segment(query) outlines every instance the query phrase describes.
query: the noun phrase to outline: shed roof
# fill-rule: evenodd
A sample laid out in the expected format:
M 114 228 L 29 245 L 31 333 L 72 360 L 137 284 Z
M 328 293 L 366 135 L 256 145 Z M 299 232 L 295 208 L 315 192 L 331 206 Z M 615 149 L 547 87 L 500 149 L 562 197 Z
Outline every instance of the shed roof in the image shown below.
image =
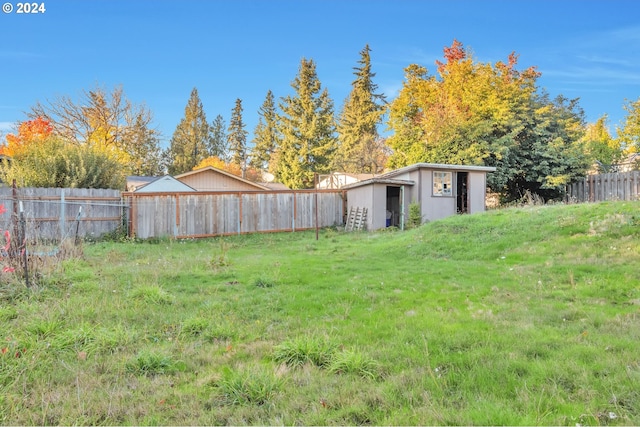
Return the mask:
M 415 185 L 415 182 L 411 180 L 394 179 L 390 178 L 376 177 L 344 186 L 343 189 L 351 189 L 363 186 L 374 184 L 396 185 L 399 186 L 411 186 Z
M 470 171 L 487 172 L 495 172 L 496 168 L 494 167 L 482 166 L 460 165 L 441 164 L 425 163 L 418 163 L 411 165 L 388 172 L 382 174 L 377 177 L 393 177 L 408 172 L 420 169 L 443 170 Z

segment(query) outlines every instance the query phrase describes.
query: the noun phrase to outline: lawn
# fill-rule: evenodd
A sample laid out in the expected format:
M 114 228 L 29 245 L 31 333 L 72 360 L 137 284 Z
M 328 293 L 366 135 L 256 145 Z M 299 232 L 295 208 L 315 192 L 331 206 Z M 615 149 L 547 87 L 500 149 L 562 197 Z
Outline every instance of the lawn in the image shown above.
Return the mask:
M 640 202 L 607 202 L 594 204 L 519 207 L 449 218 L 404 232 L 345 233 L 331 229 L 321 230 L 317 241 L 314 232 L 245 235 L 186 241 L 159 239 L 146 242 L 85 242 L 81 257 L 65 260 L 30 290 L 12 283 L 0 284 L 0 424 L 5 425 L 365 425 L 640 425 Z

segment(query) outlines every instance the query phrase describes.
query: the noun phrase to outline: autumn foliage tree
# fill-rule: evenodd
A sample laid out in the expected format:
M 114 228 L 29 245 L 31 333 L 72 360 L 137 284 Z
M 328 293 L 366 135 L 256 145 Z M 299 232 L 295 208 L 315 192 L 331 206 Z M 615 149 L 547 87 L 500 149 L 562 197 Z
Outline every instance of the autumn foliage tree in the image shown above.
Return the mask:
M 41 117 L 35 118 L 35 119 L 22 122 L 18 127 L 17 135 L 11 134 L 6 135 L 6 143 L 0 146 L 0 154 L 7 156 L 12 157 L 20 153 L 31 144 L 40 142 L 48 138 L 53 133 L 53 127 L 49 121 Z
M 127 99 L 122 87 L 118 86 L 109 91 L 101 87 L 83 91 L 77 99 L 66 96 L 60 96 L 42 103 L 38 102 L 27 115 L 33 120 L 41 118 L 52 124 L 54 135 L 62 140 L 79 145 L 88 145 L 103 151 L 110 157 L 115 157 L 121 164 L 126 173 L 148 174 L 153 175 L 161 172 L 163 168 L 160 164 L 161 150 L 159 143 L 159 132 L 152 127 L 153 116 L 145 105 L 136 105 Z
M 496 166 L 497 170 L 488 176 L 488 184 L 492 190 L 501 194 L 505 200 L 517 199 L 527 191 L 549 198 L 559 197 L 567 183 L 585 171 L 587 164 L 580 142 L 584 132 L 584 115 L 576 100 L 568 100 L 562 97 L 551 100 L 545 93 L 539 93 L 536 83 L 540 74 L 533 66 L 521 71 L 517 69 L 518 56 L 513 52 L 505 62 L 500 61 L 493 64 L 476 62 L 460 42 L 454 40 L 453 45 L 444 49 L 444 61 L 436 61 L 437 74 L 431 75 L 425 67 L 414 64 L 405 69 L 405 81 L 398 97 L 390 104 L 388 127 L 395 133 L 387 140 L 394 152 L 389 161 L 390 167 L 399 167 L 419 162 Z
M 627 114 L 621 127 L 617 127 L 617 141 L 628 153 L 635 153 L 640 152 L 640 97 L 635 101 L 626 101 L 623 107 Z
M 216 156 L 212 156 L 202 160 L 202 161 L 193 168 L 193 170 L 201 169 L 209 166 L 232 174 L 239 177 L 243 177 L 243 171 L 241 166 L 235 163 L 226 161 Z M 261 175 L 261 171 L 252 167 L 247 167 L 244 172 L 244 178 L 250 181 L 256 182 L 260 181 Z

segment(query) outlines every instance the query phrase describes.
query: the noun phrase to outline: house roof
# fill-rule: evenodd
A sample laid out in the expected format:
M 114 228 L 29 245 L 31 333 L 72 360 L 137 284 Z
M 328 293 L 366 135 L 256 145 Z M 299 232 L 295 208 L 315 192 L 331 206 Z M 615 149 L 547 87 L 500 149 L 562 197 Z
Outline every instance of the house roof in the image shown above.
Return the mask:
M 138 188 L 143 186 L 158 179 L 160 177 L 150 176 L 126 176 L 126 191 L 134 191 Z
M 142 193 L 147 192 L 193 192 L 197 190 L 169 175 L 165 175 L 143 185 L 137 187 L 133 192 L 138 192 Z
M 290 190 L 286 185 L 282 183 L 273 182 L 270 182 L 266 183 L 258 183 L 263 186 L 264 186 L 273 191 L 288 190 Z
M 269 190 L 269 188 L 264 185 L 250 181 L 220 169 L 210 166 L 206 166 L 206 167 L 186 172 L 175 176 L 176 179 L 178 179 L 192 175 L 202 173 L 208 171 L 212 171 L 226 176 L 244 183 L 255 187 L 262 190 Z

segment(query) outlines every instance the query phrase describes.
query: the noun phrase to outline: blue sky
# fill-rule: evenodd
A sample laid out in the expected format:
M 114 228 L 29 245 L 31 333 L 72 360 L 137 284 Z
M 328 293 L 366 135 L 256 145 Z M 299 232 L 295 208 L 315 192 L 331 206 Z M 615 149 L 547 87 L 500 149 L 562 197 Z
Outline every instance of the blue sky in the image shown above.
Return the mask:
M 78 100 L 82 91 L 100 86 L 109 90 L 121 84 L 128 99 L 136 104 L 145 104 L 154 114 L 154 124 L 162 133 L 165 146 L 182 116 L 192 88 L 197 87 L 209 121 L 222 114 L 227 125 L 236 99 L 241 98 L 245 125 L 251 139 L 260 107 L 270 89 L 277 99 L 293 93 L 290 84 L 296 75 L 302 57 L 316 61 L 318 77 L 334 101 L 337 113 L 349 91 L 360 52 L 368 43 L 378 90 L 393 100 L 402 84 L 405 67 L 415 63 L 435 71 L 434 61 L 442 58 L 442 49 L 457 39 L 472 51 L 477 62 L 505 61 L 511 52 L 519 54 L 519 70 L 535 65 L 542 74 L 537 84 L 552 96 L 579 97 L 588 121 L 595 121 L 606 112 L 612 133 L 625 117 L 623 103 L 640 98 L 640 2 L 633 0 L 513 0 L 509 1 L 355 0 L 246 1 L 242 0 L 45 0 L 45 14 L 16 14 L 17 1 L 9 0 L 14 12 L 0 14 L 0 132 L 10 132 L 13 124 L 26 118 L 25 113 L 32 105 L 65 95 Z

